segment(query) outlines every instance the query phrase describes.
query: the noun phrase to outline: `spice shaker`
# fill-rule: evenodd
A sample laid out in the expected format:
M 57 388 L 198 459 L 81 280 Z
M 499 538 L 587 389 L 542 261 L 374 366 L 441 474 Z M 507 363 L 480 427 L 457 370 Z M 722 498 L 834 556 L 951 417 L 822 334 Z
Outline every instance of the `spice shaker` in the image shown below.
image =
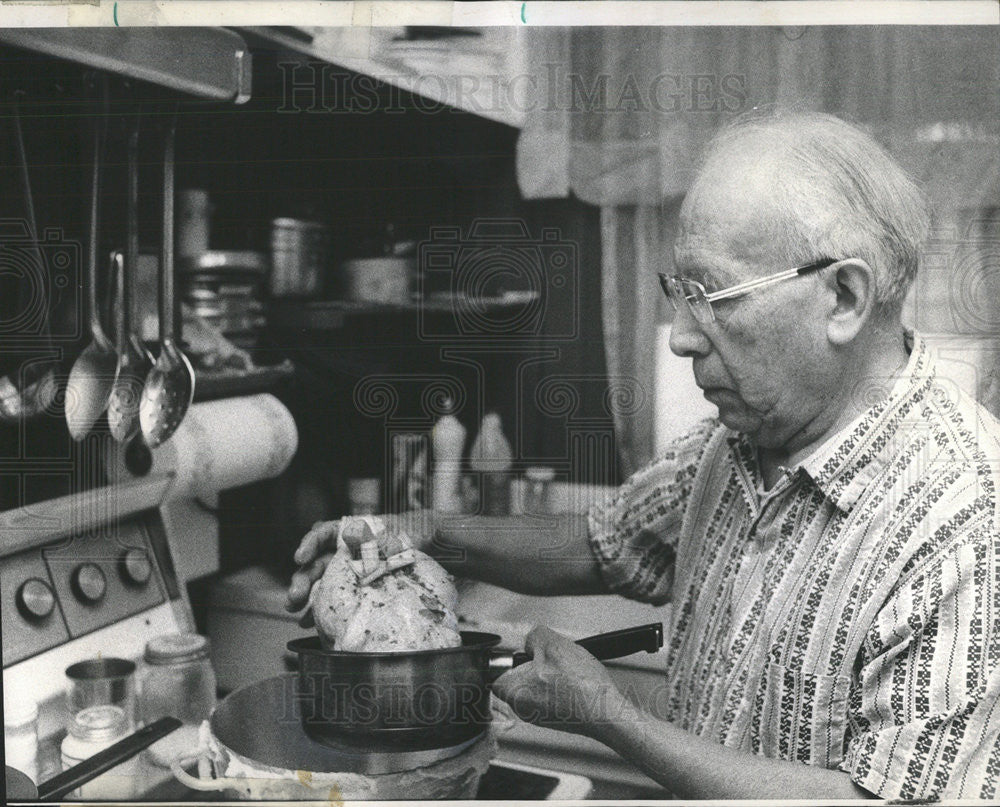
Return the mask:
M 531 466 L 525 470 L 526 483 L 522 509 L 524 513 L 538 515 L 548 514 L 551 508 L 550 495 L 551 484 L 555 477 L 555 469 L 545 466 Z

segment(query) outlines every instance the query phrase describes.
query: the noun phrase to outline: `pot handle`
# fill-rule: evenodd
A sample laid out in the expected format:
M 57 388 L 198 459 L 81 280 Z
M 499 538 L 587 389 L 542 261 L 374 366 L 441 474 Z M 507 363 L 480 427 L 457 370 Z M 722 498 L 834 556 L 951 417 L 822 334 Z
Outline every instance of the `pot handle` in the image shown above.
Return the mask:
M 200 749 L 194 753 L 177 757 L 170 762 L 171 771 L 175 778 L 190 789 L 204 792 L 213 791 L 221 791 L 229 787 L 238 788 L 242 783 L 235 779 L 229 778 L 204 778 L 193 776 L 184 770 L 184 766 L 195 762 L 202 762 L 204 750 Z
M 656 653 L 663 645 L 663 623 L 650 623 L 644 625 L 598 634 L 581 639 L 575 642 L 600 660 L 608 660 L 622 657 L 644 651 L 650 653 Z M 523 651 L 517 651 L 510 655 L 498 654 L 491 657 L 489 664 L 489 678 L 491 682 L 510 669 L 531 660 L 531 656 Z

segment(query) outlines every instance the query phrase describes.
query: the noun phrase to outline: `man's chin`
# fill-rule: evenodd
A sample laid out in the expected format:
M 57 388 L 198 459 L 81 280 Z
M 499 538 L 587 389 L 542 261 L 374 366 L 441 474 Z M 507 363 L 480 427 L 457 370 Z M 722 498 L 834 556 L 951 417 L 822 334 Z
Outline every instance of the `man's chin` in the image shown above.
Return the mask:
M 759 421 L 754 420 L 729 413 L 724 413 L 720 410 L 719 420 L 727 427 L 733 431 L 753 435 L 759 427 Z
M 736 405 L 730 400 L 721 400 L 717 395 L 708 400 L 717 407 L 720 421 L 727 427 L 734 431 L 751 434 L 755 433 L 761 426 L 760 418 L 749 412 L 743 406 Z

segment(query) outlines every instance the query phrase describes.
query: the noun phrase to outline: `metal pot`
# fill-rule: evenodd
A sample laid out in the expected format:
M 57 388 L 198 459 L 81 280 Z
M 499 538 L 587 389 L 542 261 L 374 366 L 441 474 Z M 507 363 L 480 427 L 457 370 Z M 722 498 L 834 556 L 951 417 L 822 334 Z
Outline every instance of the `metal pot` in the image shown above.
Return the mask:
M 463 631 L 461 647 L 407 652 L 349 652 L 324 650 L 317 636 L 293 640 L 286 646 L 299 656 L 300 719 L 305 732 L 316 741 L 335 747 L 363 747 L 370 744 L 402 751 L 414 751 L 458 745 L 482 733 L 490 724 L 489 686 L 502 673 L 531 659 L 526 653 L 505 653 L 495 650 L 501 639 L 495 634 Z M 663 628 L 661 622 L 583 638 L 576 642 L 602 661 L 643 651 L 656 652 L 663 644 Z

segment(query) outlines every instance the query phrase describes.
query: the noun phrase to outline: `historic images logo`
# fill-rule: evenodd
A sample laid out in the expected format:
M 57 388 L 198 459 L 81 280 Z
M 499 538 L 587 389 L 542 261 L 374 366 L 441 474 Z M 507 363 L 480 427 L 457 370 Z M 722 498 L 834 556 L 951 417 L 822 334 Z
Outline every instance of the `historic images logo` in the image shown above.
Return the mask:
M 568 112 L 597 114 L 644 113 L 661 114 L 740 113 L 747 108 L 749 93 L 746 75 L 735 73 L 658 73 L 652 76 L 598 74 L 586 76 L 566 70 L 564 64 L 546 63 L 538 73 L 434 74 L 384 76 L 380 79 L 347 71 L 335 65 L 315 62 L 283 62 L 278 65 L 282 78 L 282 100 L 278 113 L 344 114 L 403 113 L 412 110 L 427 114 L 464 110 L 484 115 Z

